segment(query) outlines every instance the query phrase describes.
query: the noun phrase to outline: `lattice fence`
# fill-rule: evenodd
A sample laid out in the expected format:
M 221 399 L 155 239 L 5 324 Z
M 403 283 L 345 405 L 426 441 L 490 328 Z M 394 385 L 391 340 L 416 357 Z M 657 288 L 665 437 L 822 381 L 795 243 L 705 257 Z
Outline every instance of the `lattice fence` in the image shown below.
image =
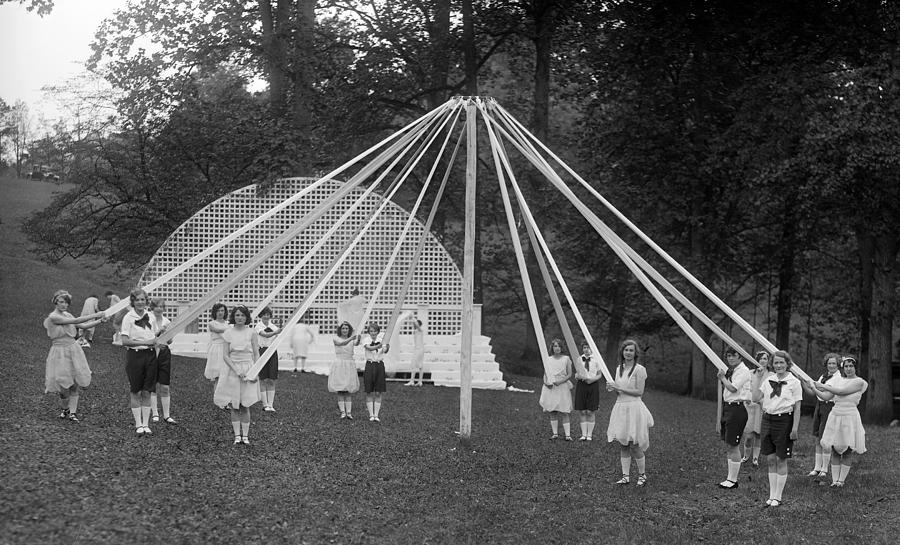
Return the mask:
M 204 207 L 176 230 L 160 248 L 143 273 L 140 284 L 147 284 L 215 243 L 315 181 L 308 178 L 292 178 L 279 181 L 261 193 L 254 184 L 235 191 Z M 202 294 L 210 291 L 222 280 L 290 226 L 308 214 L 340 186 L 340 182 L 329 181 L 154 291 L 153 295 L 165 298 L 170 308 L 188 305 Z M 321 332 L 330 334 L 336 324 L 336 305 L 350 296 L 352 290 L 357 287 L 363 296 L 370 298 L 409 216 L 407 211 L 391 201 L 307 311 L 307 323 L 318 324 Z M 418 303 L 429 305 L 429 331 L 435 335 L 456 335 L 461 327 L 462 279 L 459 269 L 438 240 L 429 232 L 403 308 L 414 309 Z M 252 308 L 264 299 L 363 193 L 361 188 L 350 193 L 230 291 L 222 301 L 230 308 L 237 303 Z M 380 196 L 372 194 L 270 304 L 276 321 L 283 322 L 325 273 L 330 265 L 382 201 Z M 376 303 L 370 320 L 385 325 L 397 298 L 419 238 L 425 229 L 417 219 L 413 224 Z M 205 331 L 209 315 L 205 312 L 198 320 L 198 331 Z M 402 334 L 411 334 L 411 325 L 407 322 L 400 325 Z

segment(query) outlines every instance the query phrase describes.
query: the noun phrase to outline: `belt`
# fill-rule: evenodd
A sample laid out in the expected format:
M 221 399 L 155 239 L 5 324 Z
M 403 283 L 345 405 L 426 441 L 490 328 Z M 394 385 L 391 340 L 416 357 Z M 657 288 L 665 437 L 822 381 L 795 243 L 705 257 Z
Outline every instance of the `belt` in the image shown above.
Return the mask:
M 772 416 L 785 416 L 792 415 L 793 411 L 791 409 L 791 411 L 779 413 L 766 413 L 767 415 Z
M 743 405 L 748 401 L 744 400 L 738 400 L 740 401 L 726 402 L 724 403 L 727 405 Z
M 127 347 L 126 346 L 127 350 L 136 351 L 142 351 L 151 350 L 151 348 L 150 347 L 140 348 Z
M 826 404 L 834 404 L 834 401 L 832 400 L 819 400 L 819 403 Z
M 383 363 L 383 360 L 366 360 L 366 363 Z

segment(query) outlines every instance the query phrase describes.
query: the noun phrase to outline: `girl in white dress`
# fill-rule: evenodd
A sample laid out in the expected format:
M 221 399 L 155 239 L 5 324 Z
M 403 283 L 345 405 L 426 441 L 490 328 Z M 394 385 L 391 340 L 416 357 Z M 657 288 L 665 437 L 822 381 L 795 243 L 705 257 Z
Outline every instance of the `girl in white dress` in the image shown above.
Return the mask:
M 414 341 L 413 345 L 412 366 L 412 370 L 410 380 L 404 386 L 422 386 L 424 374 L 423 370 L 424 358 L 424 331 L 421 320 L 414 318 L 413 323 L 414 332 L 413 337 Z M 416 381 L 416 376 L 418 372 L 418 381 Z
M 572 441 L 569 415 L 572 411 L 573 403 L 571 390 L 573 386 L 570 380 L 573 375 L 573 364 L 569 356 L 562 353 L 562 341 L 556 337 L 550 344 L 551 355 L 544 360 L 544 383 L 540 397 L 539 403 L 545 413 L 549 413 L 550 422 L 552 433 L 550 440 L 558 439 L 558 421 L 562 419 L 565 438 L 566 441 Z
M 298 323 L 292 328 L 291 343 L 293 357 L 294 367 L 292 371 L 296 373 L 298 370 L 298 360 L 299 362 L 299 371 L 305 371 L 305 363 L 308 355 L 309 345 L 314 342 L 315 336 L 309 325 L 305 323 L 305 314 Z
M 616 369 L 614 381 L 606 385 L 607 391 L 615 391 L 618 396 L 611 412 L 607 433 L 608 442 L 617 441 L 620 446 L 620 457 L 622 476 L 615 484 L 624 485 L 630 483 L 630 470 L 632 458 L 636 462 L 638 470 L 637 486 L 642 486 L 646 483 L 645 452 L 649 446 L 649 430 L 654 424 L 653 417 L 642 400 L 647 376 L 646 368 L 639 364 L 639 348 L 635 340 L 624 340 L 619 351 L 619 364 Z
M 257 332 L 248 325 L 251 320 L 250 311 L 244 306 L 237 306 L 232 311 L 229 321 L 233 326 L 223 334 L 226 348 L 224 357 L 225 367 L 219 377 L 214 395 L 214 403 L 221 408 L 230 408 L 231 420 L 234 433 L 234 444 L 249 444 L 250 407 L 259 401 L 261 396 L 258 380 L 248 380 L 247 375 L 259 352 Z
M 207 358 L 204 375 L 208 379 L 214 381 L 218 379 L 225 365 L 224 360 L 225 346 L 225 342 L 222 336 L 231 326 L 227 321 L 228 311 L 227 306 L 221 303 L 215 303 L 211 310 L 211 319 L 207 325 L 210 336 L 210 342 L 208 347 Z
M 335 358 L 332 362 L 328 379 L 328 391 L 336 393 L 338 397 L 338 404 L 341 419 L 353 419 L 351 394 L 359 391 L 359 381 L 353 356 L 354 348 L 360 341 L 360 335 L 354 335 L 352 326 L 346 320 L 337 327 L 333 341 L 335 353 Z
M 43 324 L 52 343 L 46 362 L 45 377 L 45 393 L 55 393 L 59 395 L 61 411 L 58 418 L 79 422 L 76 415 L 79 397 L 79 390 L 90 385 L 92 374 L 82 348 L 76 341 L 77 328 L 85 329 L 95 327 L 104 320 L 104 312 L 98 312 L 76 318 L 67 311 L 71 301 L 71 296 L 66 290 L 57 290 L 51 298 L 55 308 L 45 319 Z
M 832 487 L 843 487 L 850 470 L 854 453 L 861 454 L 866 452 L 865 434 L 858 408 L 859 403 L 868 386 L 867 382 L 856 374 L 856 359 L 852 357 L 845 357 L 840 365 L 845 378 L 835 384 L 818 381 L 812 384 L 824 399 L 834 399 L 834 406 L 829 414 L 820 442 L 824 450 L 831 453 Z
M 833 399 L 827 399 L 810 384 L 802 383 L 805 391 L 816 397 L 816 404 L 813 415 L 812 435 L 816 438 L 815 466 L 807 475 L 813 477 L 826 477 L 828 472 L 829 452 L 822 447 L 820 441 L 829 415 L 834 403 Z M 817 380 L 823 384 L 828 383 L 835 387 L 841 380 L 840 366 L 841 356 L 835 353 L 827 353 L 823 359 L 824 372 Z

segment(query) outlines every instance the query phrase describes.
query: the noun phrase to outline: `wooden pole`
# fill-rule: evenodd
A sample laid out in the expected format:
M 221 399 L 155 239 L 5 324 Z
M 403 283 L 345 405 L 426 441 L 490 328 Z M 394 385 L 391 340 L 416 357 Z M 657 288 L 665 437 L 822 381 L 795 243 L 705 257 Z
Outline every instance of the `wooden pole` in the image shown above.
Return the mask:
M 476 167 L 477 163 L 476 110 L 473 99 L 469 99 L 466 107 L 467 121 L 467 153 L 465 207 L 465 224 L 463 274 L 463 307 L 461 328 L 460 379 L 460 441 L 462 446 L 468 449 L 471 445 L 472 368 L 472 345 L 474 312 L 473 308 L 475 227 Z

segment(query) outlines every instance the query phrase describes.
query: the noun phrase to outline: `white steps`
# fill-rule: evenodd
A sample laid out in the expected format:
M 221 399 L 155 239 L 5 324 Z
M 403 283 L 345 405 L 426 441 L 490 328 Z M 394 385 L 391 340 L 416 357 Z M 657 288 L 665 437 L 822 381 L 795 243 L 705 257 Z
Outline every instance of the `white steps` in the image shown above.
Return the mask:
M 460 337 L 430 335 L 425 342 L 424 372 L 430 375 L 430 381 L 439 386 L 460 387 L 459 363 L 460 359 Z M 480 389 L 506 389 L 506 384 L 491 350 L 489 337 L 479 335 L 473 338 L 472 361 L 472 387 Z M 334 356 L 334 348 L 329 335 L 318 335 L 310 345 L 304 371 L 327 375 Z M 174 337 L 171 347 L 172 354 L 195 358 L 205 358 L 209 340 L 208 333 L 182 333 Z M 413 337 L 401 335 L 385 359 L 386 373 L 408 373 L 411 369 Z M 280 371 L 287 372 L 293 369 L 293 360 L 289 341 L 285 338 L 278 350 Z M 362 348 L 357 347 L 355 358 L 358 369 L 362 370 L 365 364 Z

